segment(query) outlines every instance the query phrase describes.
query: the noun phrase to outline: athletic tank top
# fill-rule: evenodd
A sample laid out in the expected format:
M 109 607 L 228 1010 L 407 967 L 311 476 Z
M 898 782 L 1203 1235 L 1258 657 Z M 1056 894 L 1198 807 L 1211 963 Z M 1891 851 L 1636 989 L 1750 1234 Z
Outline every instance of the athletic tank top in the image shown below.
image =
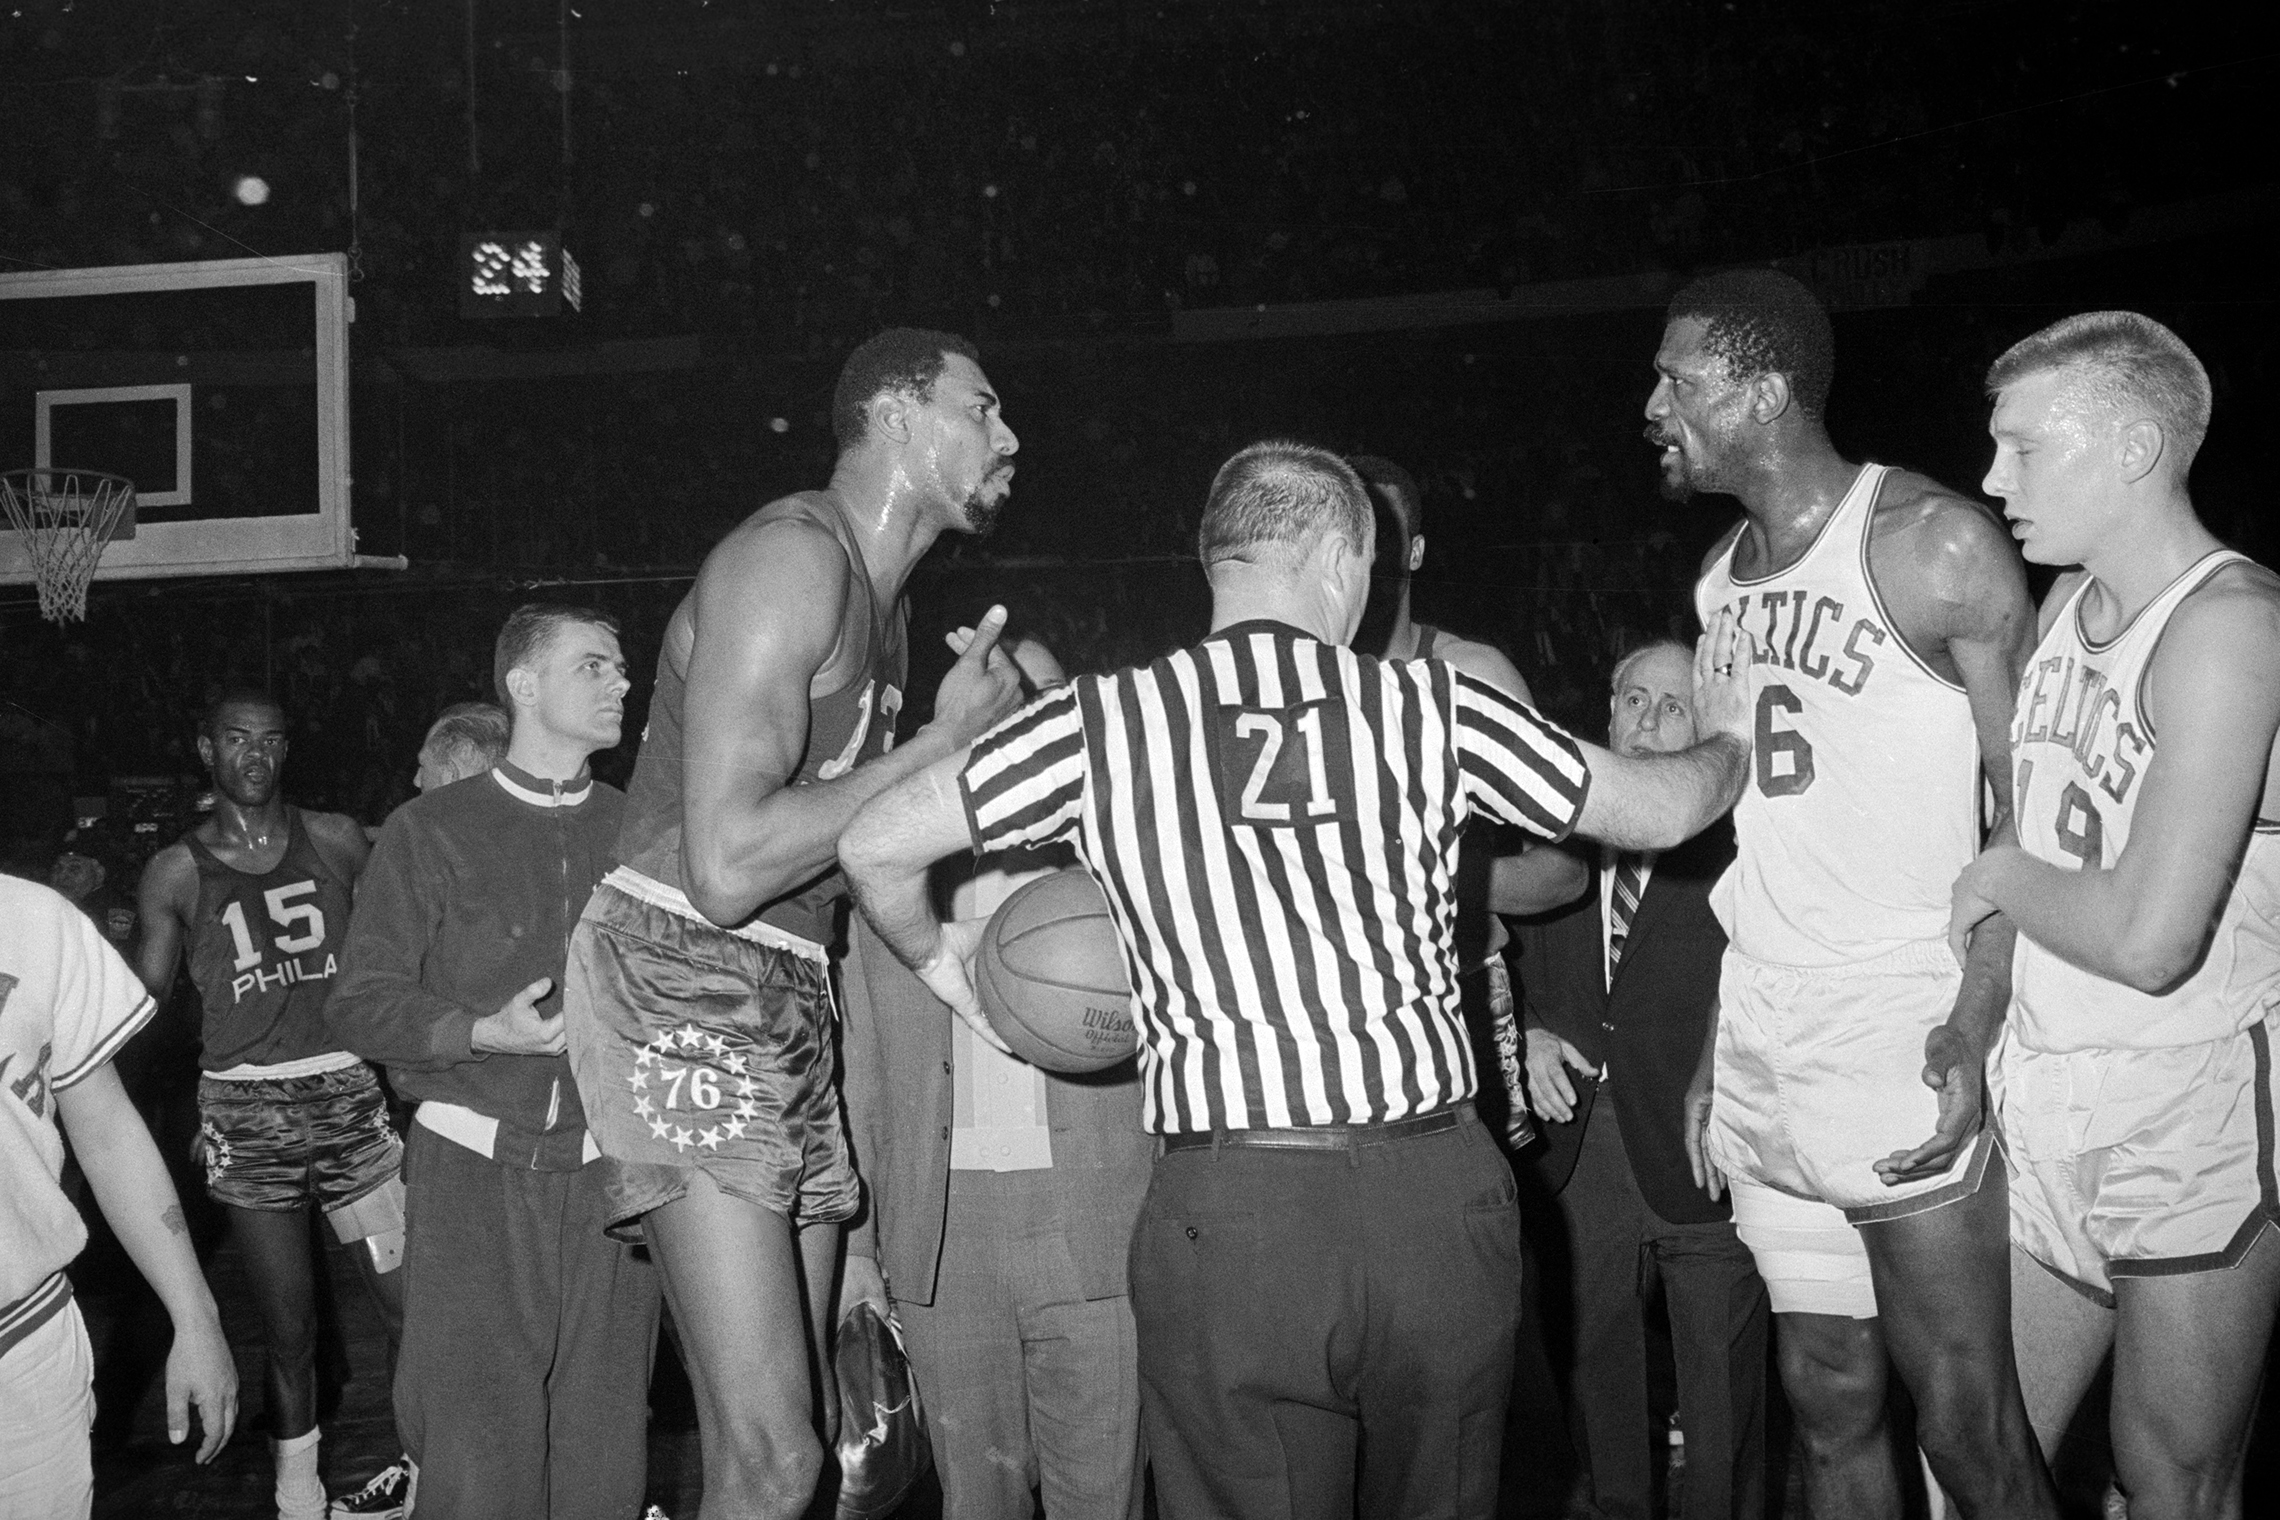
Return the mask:
M 828 492 L 803 492 L 771 503 L 758 514 L 762 521 L 806 521 L 831 533 L 848 554 L 848 593 L 835 648 L 859 647 L 867 653 L 846 682 L 826 695 L 811 694 L 807 748 L 788 786 L 831 780 L 892 749 L 907 669 L 906 605 L 877 606 L 863 555 Z M 643 875 L 685 893 L 682 859 L 685 678 L 673 666 L 669 647 L 660 653 L 648 720 L 631 782 L 617 852 L 620 863 Z M 753 917 L 817 945 L 830 945 L 835 933 L 836 905 L 847 889 L 836 867 L 791 892 L 762 906 Z
M 352 888 L 322 857 L 308 833 L 301 810 L 287 806 L 288 842 L 280 862 L 266 873 L 249 874 L 226 865 L 192 833 L 183 836 L 199 872 L 199 896 L 189 933 L 188 965 L 204 1006 L 202 1070 L 215 1073 L 245 1064 L 276 1065 L 339 1050 L 320 1017 L 348 930 Z
M 2158 743 L 2143 704 L 2144 680 L 2169 620 L 2183 601 L 2226 565 L 2249 562 L 2239 553 L 2217 550 L 2184 572 L 2109 642 L 2092 642 L 2080 627 L 2084 582 L 2044 635 L 2021 681 L 2012 729 L 2016 811 L 2022 845 L 2029 853 L 2064 869 L 2113 868 L 2129 841 L 2134 811 Z M 2012 1034 L 2026 1049 L 2054 1053 L 2116 1048 L 2151 1049 L 2206 1043 L 2232 1036 L 2262 1019 L 2280 993 L 2280 823 L 2258 820 L 2203 961 L 2181 985 L 2157 996 L 2083 970 L 2020 935 L 2015 953 Z
M 1909 649 L 1876 592 L 1868 567 L 1871 526 L 1886 467 L 1866 464 L 1807 552 L 1792 566 L 1773 575 L 1743 579 L 1733 570 L 1740 534 L 1698 583 L 1696 607 L 1706 627 L 1720 608 L 1731 608 L 1757 640 L 1757 687 L 1752 775 L 1735 810 L 1738 854 L 1713 891 L 1712 903 L 1735 948 L 1749 957 L 1785 965 L 1824 966 L 1865 960 L 1946 933 L 1952 883 L 1979 846 L 1979 753 L 1969 704 L 1962 687 L 1937 676 Z

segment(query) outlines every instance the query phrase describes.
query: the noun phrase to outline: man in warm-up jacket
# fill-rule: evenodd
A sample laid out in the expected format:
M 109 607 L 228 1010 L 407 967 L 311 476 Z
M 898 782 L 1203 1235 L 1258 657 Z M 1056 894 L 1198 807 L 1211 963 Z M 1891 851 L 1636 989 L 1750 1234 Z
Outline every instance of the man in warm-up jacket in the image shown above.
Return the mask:
M 646 1391 L 660 1296 L 652 1265 L 603 1233 L 605 1201 L 579 1095 L 565 1056 L 560 991 L 570 934 L 594 886 L 610 867 L 625 798 L 591 777 L 587 757 L 619 742 L 628 680 L 613 621 L 593 610 L 530 605 L 511 614 L 498 639 L 494 677 L 514 722 L 506 759 L 486 773 L 428 792 L 397 811 L 383 828 L 360 886 L 351 931 L 327 1015 L 344 1046 L 385 1066 L 399 1094 L 418 1102 L 406 1152 L 407 1220 L 404 1342 L 394 1391 L 398 1424 L 417 1464 L 416 1505 L 422 1520 L 620 1517 L 639 1512 L 645 1476 Z

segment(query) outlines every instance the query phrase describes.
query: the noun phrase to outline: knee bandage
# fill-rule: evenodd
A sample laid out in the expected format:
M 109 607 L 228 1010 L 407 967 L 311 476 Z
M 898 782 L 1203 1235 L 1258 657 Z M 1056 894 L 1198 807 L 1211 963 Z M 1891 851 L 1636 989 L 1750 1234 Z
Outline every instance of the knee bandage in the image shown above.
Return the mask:
M 371 1254 L 376 1271 L 385 1273 L 396 1268 L 401 1261 L 404 1241 L 404 1187 L 400 1178 L 393 1178 L 356 1201 L 328 1212 L 326 1218 L 336 1237 L 342 1244 L 364 1243 Z

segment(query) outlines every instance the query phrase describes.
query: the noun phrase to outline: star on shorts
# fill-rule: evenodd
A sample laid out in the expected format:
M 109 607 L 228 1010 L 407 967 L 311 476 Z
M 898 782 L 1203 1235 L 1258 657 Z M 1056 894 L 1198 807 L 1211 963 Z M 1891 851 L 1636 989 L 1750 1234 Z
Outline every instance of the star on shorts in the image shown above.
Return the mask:
M 689 1128 L 676 1126 L 673 1128 L 672 1142 L 677 1149 L 687 1149 L 695 1136 Z
M 717 1150 L 722 1137 L 720 1129 L 708 1127 L 701 1132 L 699 1139 L 699 1144 L 704 1147 Z
M 660 1118 L 651 1120 L 649 1128 L 654 1138 L 664 1139 L 668 1137 L 670 1126 Z
M 728 1138 L 739 1139 L 744 1137 L 746 1126 L 745 1122 L 739 1118 L 733 1118 L 725 1121 L 721 1127 L 722 1131 Z

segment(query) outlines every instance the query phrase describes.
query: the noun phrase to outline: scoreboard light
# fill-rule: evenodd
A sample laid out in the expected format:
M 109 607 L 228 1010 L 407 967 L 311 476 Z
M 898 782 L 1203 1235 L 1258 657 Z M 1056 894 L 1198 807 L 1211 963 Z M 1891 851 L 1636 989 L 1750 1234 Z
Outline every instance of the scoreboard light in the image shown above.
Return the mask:
M 582 280 L 577 262 L 562 244 L 560 233 L 550 231 L 463 233 L 458 267 L 459 305 L 462 317 L 547 316 L 556 315 L 566 301 L 573 311 L 582 311 Z

